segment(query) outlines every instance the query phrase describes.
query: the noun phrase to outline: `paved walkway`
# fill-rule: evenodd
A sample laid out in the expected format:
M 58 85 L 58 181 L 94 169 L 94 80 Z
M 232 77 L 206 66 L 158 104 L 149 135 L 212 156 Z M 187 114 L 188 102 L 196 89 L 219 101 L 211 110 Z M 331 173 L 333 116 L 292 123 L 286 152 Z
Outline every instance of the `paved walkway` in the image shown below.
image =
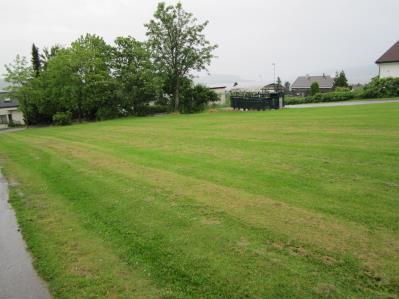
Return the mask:
M 30 256 L 26 250 L 26 246 L 19 231 L 14 212 L 11 208 L 8 202 L 8 186 L 6 181 L 0 172 L 0 299 L 46 299 L 50 298 L 48 290 L 35 271 L 32 266 L 31 260 Z
M 12 132 L 25 130 L 26 128 L 27 127 L 24 127 L 20 128 L 0 128 L 0 134 L 3 133 Z
M 306 104 L 290 105 L 286 105 L 285 108 L 306 108 L 327 107 L 344 106 L 361 105 L 372 104 L 393 103 L 399 103 L 399 99 L 390 99 L 386 100 L 368 100 L 348 101 L 341 102 L 323 103 L 314 103 Z

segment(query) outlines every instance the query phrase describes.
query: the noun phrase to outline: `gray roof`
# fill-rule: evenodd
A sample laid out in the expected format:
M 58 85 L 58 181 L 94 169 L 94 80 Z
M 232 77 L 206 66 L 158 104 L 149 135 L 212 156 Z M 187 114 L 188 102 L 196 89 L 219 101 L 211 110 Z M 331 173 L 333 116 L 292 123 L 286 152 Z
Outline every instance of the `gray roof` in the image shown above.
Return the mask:
M 19 102 L 16 100 L 10 100 L 4 99 L 0 99 L 0 108 L 14 108 L 19 106 Z
M 323 76 L 301 76 L 297 78 L 294 82 L 291 87 L 293 89 L 309 89 L 312 83 L 316 82 L 318 83 L 320 88 L 325 88 L 329 89 L 333 87 L 334 83 L 334 79 L 330 76 L 325 75 Z

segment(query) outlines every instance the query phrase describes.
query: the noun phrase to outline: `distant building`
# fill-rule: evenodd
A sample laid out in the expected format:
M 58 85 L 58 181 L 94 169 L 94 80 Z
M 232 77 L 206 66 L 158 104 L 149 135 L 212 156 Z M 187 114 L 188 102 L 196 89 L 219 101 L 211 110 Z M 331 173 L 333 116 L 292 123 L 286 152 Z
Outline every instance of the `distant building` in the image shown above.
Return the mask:
M 227 103 L 226 102 L 226 86 L 216 86 L 212 87 L 210 87 L 208 88 L 212 90 L 218 95 L 219 99 L 220 99 L 218 103 L 223 104 Z
M 398 41 L 376 61 L 376 63 L 379 67 L 379 77 L 381 78 L 394 77 L 399 77 L 399 41 Z
M 285 88 L 281 85 L 276 84 L 278 83 L 272 83 L 267 85 L 266 85 L 261 88 L 261 91 L 264 92 L 282 92 L 284 89 Z
M 0 99 L 0 128 L 3 128 L 8 127 L 9 124 L 12 123 L 20 125 L 24 125 L 24 119 L 23 114 L 22 112 L 18 110 L 19 105 L 18 101 L 12 100 L 5 96 L 7 93 L 3 91 L 0 91 L 0 95 L 3 95 Z
M 315 82 L 317 82 L 319 86 L 320 90 L 320 92 L 328 92 L 333 90 L 334 83 L 334 79 L 331 76 L 322 74 L 324 75 L 320 76 L 301 76 L 296 79 L 291 86 L 291 93 L 295 95 L 301 96 L 305 96 L 309 94 L 311 85 Z

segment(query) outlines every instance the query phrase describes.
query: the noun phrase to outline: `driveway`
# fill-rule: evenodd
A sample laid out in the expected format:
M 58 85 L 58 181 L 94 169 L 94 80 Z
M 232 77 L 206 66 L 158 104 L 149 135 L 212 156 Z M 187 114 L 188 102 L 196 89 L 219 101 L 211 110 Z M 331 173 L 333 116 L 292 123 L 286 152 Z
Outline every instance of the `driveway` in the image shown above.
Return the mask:
M 322 103 L 312 103 L 306 104 L 290 105 L 286 105 L 285 108 L 310 108 L 325 107 L 346 106 L 361 105 L 372 104 L 393 103 L 399 103 L 399 99 L 389 99 L 385 100 L 366 100 L 348 101 L 342 102 Z
M 24 299 L 49 299 L 50 295 L 45 285 L 33 268 L 30 255 L 26 250 L 26 245 L 19 231 L 14 212 L 11 208 L 8 202 L 8 185 L 6 179 L 0 174 L 0 299 L 9 299 L 13 298 Z

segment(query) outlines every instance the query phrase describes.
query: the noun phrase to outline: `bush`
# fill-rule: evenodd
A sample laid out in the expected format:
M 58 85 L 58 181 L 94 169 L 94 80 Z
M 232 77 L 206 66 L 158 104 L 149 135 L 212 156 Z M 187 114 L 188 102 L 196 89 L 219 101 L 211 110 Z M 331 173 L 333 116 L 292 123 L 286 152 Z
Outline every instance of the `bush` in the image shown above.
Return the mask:
M 62 126 L 69 125 L 72 123 L 72 116 L 70 112 L 57 112 L 57 113 L 53 115 L 52 119 L 54 124 Z
M 336 92 L 348 92 L 352 90 L 348 87 L 337 87 L 333 90 Z
M 375 98 L 394 97 L 399 96 L 399 78 L 384 78 L 380 79 L 378 78 L 374 78 L 371 82 L 364 87 L 362 97 L 365 98 Z
M 310 95 L 313 96 L 318 93 L 320 92 L 319 84 L 317 82 L 313 82 L 310 87 Z
M 318 93 L 313 96 L 309 97 L 306 98 L 306 102 L 310 103 L 325 102 L 332 102 L 345 101 L 350 100 L 354 98 L 354 94 L 353 93 L 349 91 L 350 92 L 334 92 L 322 93 Z
M 284 98 L 284 104 L 287 105 L 303 104 L 307 102 L 306 101 L 305 97 L 290 97 L 288 96 Z
M 112 107 L 101 107 L 97 110 L 96 115 L 96 119 L 99 120 L 104 120 L 117 118 L 119 115 L 118 111 L 116 111 L 116 109 Z
M 135 113 L 136 115 L 141 116 L 152 115 L 156 114 L 167 113 L 168 111 L 168 107 L 164 105 L 144 105 L 136 108 Z
M 181 101 L 181 105 L 180 110 L 181 113 L 191 113 L 200 112 L 204 110 L 208 107 L 208 103 L 215 102 L 219 101 L 219 97 L 214 91 L 203 85 L 198 84 L 194 86 L 188 86 L 184 89 L 183 94 Z

